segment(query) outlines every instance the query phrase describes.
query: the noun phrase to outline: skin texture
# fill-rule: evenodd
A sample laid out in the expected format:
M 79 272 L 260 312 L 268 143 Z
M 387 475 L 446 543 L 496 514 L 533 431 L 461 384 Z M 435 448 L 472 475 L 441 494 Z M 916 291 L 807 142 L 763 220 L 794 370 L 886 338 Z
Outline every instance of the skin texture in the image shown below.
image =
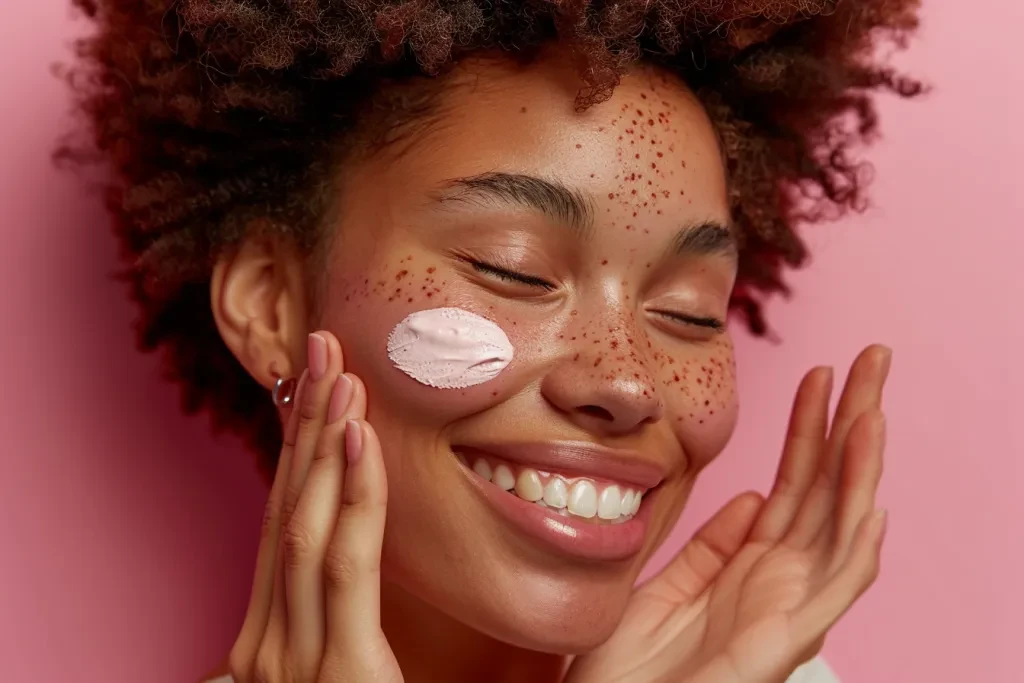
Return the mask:
M 824 609 L 787 621 L 831 576 L 843 566 L 855 531 L 858 547 L 874 547 L 879 527 L 860 523 L 872 508 L 882 448 L 872 421 L 861 426 L 860 449 L 870 485 L 838 532 L 847 539 L 838 555 L 821 527 L 832 513 L 842 457 L 835 454 L 823 486 L 812 487 L 819 448 L 785 456 L 780 474 L 784 500 L 769 503 L 754 546 L 742 546 L 762 504 L 757 495 L 738 498 L 659 583 L 637 595 L 632 588 L 640 569 L 677 520 L 700 471 L 719 455 L 732 433 L 738 415 L 733 348 L 723 322 L 736 276 L 724 170 L 714 130 L 700 105 L 683 84 L 654 69 L 638 69 L 625 78 L 610 100 L 579 114 L 572 106 L 579 80 L 557 53 L 524 67 L 493 58 L 467 61 L 447 81 L 434 116 L 402 144 L 344 165 L 338 178 L 337 237 L 330 241 L 315 303 L 304 298 L 308 264 L 291 251 L 254 241 L 217 265 L 211 291 L 215 317 L 224 340 L 246 367 L 274 366 L 282 373 L 309 366 L 274 487 L 263 545 L 282 548 L 279 559 L 260 557 L 250 612 L 231 659 L 234 672 L 273 681 L 314 680 L 317 671 L 296 673 L 265 654 L 286 641 L 297 661 L 325 661 L 320 680 L 391 680 L 400 666 L 406 680 L 558 680 L 568 654 L 591 652 L 571 673 L 573 682 L 595 683 L 606 670 L 625 680 L 658 680 L 686 673 L 694 681 L 779 681 L 820 647 L 820 636 L 874 576 L 860 564 Z M 501 442 L 577 440 L 638 451 L 663 467 L 667 477 L 645 503 L 653 508 L 643 551 L 629 560 L 599 563 L 564 557 L 517 533 L 476 496 L 451 447 L 483 438 Z M 392 366 L 385 351 L 388 334 L 407 314 L 440 306 L 457 306 L 491 319 L 506 331 L 517 353 L 496 380 L 462 390 L 439 390 L 421 385 Z M 585 209 L 583 217 L 549 206 L 547 211 L 476 189 L 537 177 L 568 189 Z M 838 454 L 853 420 L 878 404 L 884 373 L 878 352 L 865 361 L 863 395 L 831 450 Z M 765 626 L 763 596 L 784 596 L 781 621 L 767 630 L 785 635 L 766 649 L 784 658 L 758 658 L 766 639 L 736 629 Z M 804 392 L 813 430 L 827 426 L 828 389 L 819 375 Z M 717 593 L 704 590 L 733 554 L 742 559 Z M 366 664 L 358 676 L 322 677 L 341 662 Z M 357 438 L 344 432 L 343 405 L 351 417 L 365 418 Z M 805 495 L 812 502 L 796 523 L 805 537 L 787 532 Z M 775 580 L 806 564 L 792 591 Z M 345 493 L 340 490 L 342 450 L 349 460 Z M 317 441 L 316 454 L 299 457 L 301 442 Z M 374 447 L 362 462 L 352 439 Z M 712 643 L 714 658 L 698 658 L 700 643 Z M 782 537 L 796 539 L 787 554 L 774 547 Z M 311 317 L 322 334 L 305 343 Z
M 645 309 L 724 318 L 736 262 L 727 256 L 664 257 L 682 226 L 707 220 L 728 224 L 725 183 L 713 132 L 698 104 L 680 84 L 646 71 L 626 80 L 610 101 L 580 116 L 571 107 L 578 80 L 553 59 L 522 69 L 498 61 L 469 64 L 443 100 L 444 120 L 428 128 L 403 155 L 385 153 L 345 175 L 340 215 L 359 230 L 342 231 L 333 251 L 321 326 L 339 335 L 349 368 L 370 387 L 367 417 L 381 436 L 388 469 L 391 504 L 384 550 L 385 577 L 453 617 L 505 642 L 544 651 L 581 652 L 606 639 L 618 621 L 643 562 L 675 521 L 698 472 L 720 452 L 732 431 L 737 407 L 729 336 L 668 320 Z M 503 532 L 504 525 L 469 492 L 450 445 L 485 437 L 498 441 L 576 439 L 651 453 L 668 468 L 645 552 L 634 560 L 596 571 L 586 564 L 560 561 Z M 426 388 L 396 371 L 384 354 L 387 335 L 409 312 L 442 305 L 457 306 L 492 319 L 506 331 L 517 353 L 511 365 L 494 381 L 461 391 Z M 555 180 L 580 192 L 594 208 L 588 238 L 575 237 L 571 226 L 530 209 L 492 202 L 436 201 L 447 181 L 495 172 L 523 174 Z M 559 284 L 554 292 L 480 273 L 457 257 L 461 254 Z

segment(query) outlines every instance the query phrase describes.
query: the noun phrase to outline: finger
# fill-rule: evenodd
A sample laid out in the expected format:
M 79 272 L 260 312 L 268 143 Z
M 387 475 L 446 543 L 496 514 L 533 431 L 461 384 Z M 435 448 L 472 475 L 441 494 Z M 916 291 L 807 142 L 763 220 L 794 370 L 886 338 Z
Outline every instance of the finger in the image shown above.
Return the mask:
M 797 391 L 792 410 L 782 457 L 771 493 L 751 535 L 752 541 L 773 542 L 782 537 L 789 528 L 814 480 L 827 435 L 829 403 L 832 389 L 833 373 L 831 368 L 819 367 L 806 374 Z
M 714 580 L 722 569 L 743 545 L 764 501 L 760 493 L 748 492 L 734 498 L 716 513 L 694 536 L 661 572 L 642 587 L 639 591 L 669 596 L 672 600 L 689 601 L 700 595 Z
M 795 548 L 805 548 L 813 542 L 824 525 L 832 517 L 841 473 L 843 451 L 850 430 L 856 419 L 866 411 L 880 408 L 883 388 L 890 367 L 891 351 L 885 347 L 876 345 L 867 348 L 859 355 L 852 366 L 841 397 L 819 468 L 814 481 L 786 537 L 786 544 Z
M 308 335 L 307 345 L 308 369 L 307 389 L 303 400 L 295 406 L 299 417 L 290 470 L 282 507 L 282 525 L 287 525 L 303 488 L 315 448 L 326 418 L 330 396 L 338 376 L 342 371 L 343 358 L 339 343 L 332 333 L 322 331 Z
M 308 368 L 305 374 L 306 381 L 302 398 L 295 403 L 294 412 L 297 416 L 296 428 L 285 443 L 291 450 L 290 462 L 281 504 L 280 523 L 282 529 L 287 529 L 306 478 L 310 462 L 326 417 L 331 390 L 340 371 L 341 359 L 340 346 L 334 336 L 326 332 L 319 332 L 308 335 L 307 342 Z M 283 549 L 279 549 L 269 621 L 288 624 L 288 615 L 281 553 Z
M 853 604 L 875 581 L 879 573 L 881 548 L 886 530 L 887 516 L 883 509 L 863 518 L 857 529 L 852 550 L 843 566 L 824 586 L 822 590 L 792 615 L 791 624 L 794 641 L 802 647 L 809 647 L 824 635 Z
M 345 425 L 348 419 L 359 419 L 365 416 L 365 388 L 353 375 L 339 375 L 330 398 L 327 420 L 317 444 L 306 482 L 289 525 L 285 532 L 285 579 L 288 613 L 288 645 L 297 680 L 313 680 L 318 672 L 324 646 L 325 630 L 323 577 L 324 558 L 339 512 L 344 476 L 343 454 Z
M 863 519 L 869 516 L 875 508 L 876 494 L 883 470 L 883 456 L 885 444 L 885 420 L 882 411 L 872 410 L 863 415 L 852 427 L 846 445 L 842 478 L 836 506 L 837 510 L 836 527 L 834 538 L 837 564 L 841 564 L 849 553 L 858 527 Z
M 324 563 L 327 630 L 326 658 L 338 660 L 365 656 L 361 643 L 380 630 L 380 561 L 387 505 L 387 488 L 385 471 L 378 438 L 369 423 L 354 420 L 347 423 L 345 435 L 345 476 L 340 511 Z
M 252 675 L 251 667 L 266 629 L 272 602 L 280 533 L 280 511 L 290 463 L 292 449 L 288 445 L 290 433 L 293 444 L 298 418 L 296 411 L 291 410 L 285 421 L 285 439 L 277 462 L 275 476 L 264 511 L 253 582 L 249 603 L 242 627 L 229 656 L 229 663 L 236 680 L 249 681 Z M 297 383 L 293 402 L 302 399 L 306 383 L 305 371 Z

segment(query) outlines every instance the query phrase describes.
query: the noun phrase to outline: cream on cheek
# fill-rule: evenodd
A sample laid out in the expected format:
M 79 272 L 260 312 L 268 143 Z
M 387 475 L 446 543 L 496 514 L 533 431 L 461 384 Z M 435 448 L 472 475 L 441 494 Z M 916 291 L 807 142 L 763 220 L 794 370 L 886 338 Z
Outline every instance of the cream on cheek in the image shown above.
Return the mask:
M 414 312 L 398 323 L 388 337 L 387 348 L 388 356 L 396 368 L 421 384 L 440 389 L 459 389 L 477 385 L 492 380 L 508 366 L 514 355 L 513 347 L 506 334 L 496 323 L 469 311 L 452 306 Z

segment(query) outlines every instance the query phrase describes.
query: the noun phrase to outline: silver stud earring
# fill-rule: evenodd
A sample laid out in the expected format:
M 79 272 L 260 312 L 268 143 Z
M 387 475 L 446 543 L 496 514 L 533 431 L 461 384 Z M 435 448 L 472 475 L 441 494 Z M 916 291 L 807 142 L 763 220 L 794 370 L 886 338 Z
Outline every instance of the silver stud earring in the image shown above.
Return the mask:
M 297 381 L 295 377 L 283 378 L 278 375 L 276 381 L 271 393 L 272 399 L 275 405 L 279 408 L 290 404 L 293 399 Z

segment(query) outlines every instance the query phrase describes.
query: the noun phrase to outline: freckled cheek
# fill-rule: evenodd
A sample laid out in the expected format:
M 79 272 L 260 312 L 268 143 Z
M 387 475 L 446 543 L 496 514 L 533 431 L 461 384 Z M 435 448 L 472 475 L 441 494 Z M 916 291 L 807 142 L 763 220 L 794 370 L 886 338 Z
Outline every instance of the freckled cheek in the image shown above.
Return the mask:
M 438 281 L 438 292 L 433 296 L 394 297 L 393 291 L 366 291 L 359 286 L 346 288 L 346 295 L 332 299 L 339 302 L 325 311 L 324 326 L 340 338 L 345 356 L 345 369 L 359 376 L 367 386 L 370 419 L 390 422 L 393 417 L 405 423 L 416 422 L 439 426 L 501 403 L 519 391 L 530 380 L 546 346 L 538 342 L 544 326 L 514 318 L 480 301 L 469 286 L 461 287 Z M 443 307 L 456 307 L 485 318 L 499 326 L 512 346 L 512 361 L 494 377 L 473 386 L 442 388 L 426 385 L 398 367 L 388 352 L 388 340 L 394 329 L 411 314 Z M 410 272 L 401 278 L 416 281 Z
M 731 355 L 718 354 L 704 359 L 692 359 L 683 363 L 683 370 L 672 370 L 673 380 L 667 385 L 669 389 L 666 393 L 666 414 L 679 441 L 686 451 L 694 468 L 701 469 L 719 455 L 726 445 L 734 432 L 738 418 L 739 404 Z

